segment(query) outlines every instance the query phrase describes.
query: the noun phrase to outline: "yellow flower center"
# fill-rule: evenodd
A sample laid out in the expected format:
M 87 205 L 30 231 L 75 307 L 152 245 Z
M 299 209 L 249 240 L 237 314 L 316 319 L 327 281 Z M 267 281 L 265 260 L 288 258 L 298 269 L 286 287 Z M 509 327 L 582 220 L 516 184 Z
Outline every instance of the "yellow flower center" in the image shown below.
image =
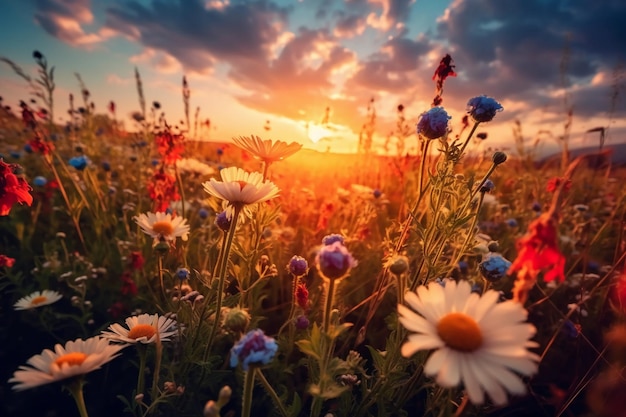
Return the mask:
M 82 364 L 87 358 L 87 354 L 80 352 L 72 352 L 58 357 L 54 362 L 60 369 L 64 363 L 70 366 L 77 366 Z
M 169 236 L 174 233 L 174 229 L 171 222 L 167 220 L 162 220 L 164 221 L 159 221 L 155 222 L 152 226 L 153 231 L 163 236 Z
M 239 184 L 240 188 L 240 191 L 244 189 L 243 188 L 248 184 L 246 181 L 241 181 L 242 180 L 238 181 L 235 181 Z
M 463 352 L 472 352 L 479 348 L 482 344 L 482 334 L 479 326 L 473 318 L 463 313 L 453 312 L 455 313 L 449 313 L 440 319 L 436 327 L 438 335 L 444 342 L 447 346 L 455 350 Z
M 31 301 L 31 305 L 33 305 L 35 306 L 40 304 L 43 303 L 49 299 L 45 296 L 41 295 L 41 296 L 34 297 Z
M 129 330 L 128 337 L 135 340 L 145 336 L 148 340 L 157 333 L 155 327 L 147 324 L 139 324 Z

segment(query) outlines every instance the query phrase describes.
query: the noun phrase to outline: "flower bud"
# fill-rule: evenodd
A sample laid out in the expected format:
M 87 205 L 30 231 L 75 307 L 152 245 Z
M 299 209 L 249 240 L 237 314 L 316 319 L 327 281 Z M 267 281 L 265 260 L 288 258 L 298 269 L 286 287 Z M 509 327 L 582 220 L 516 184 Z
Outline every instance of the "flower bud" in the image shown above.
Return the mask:
M 250 315 L 246 310 L 236 307 L 229 309 L 224 317 L 223 326 L 225 329 L 234 333 L 244 333 L 247 329 L 249 325 L 250 321 Z
M 305 275 L 308 271 L 308 263 L 304 257 L 298 256 L 293 256 L 287 265 L 287 269 L 292 276 L 299 277 Z
M 409 261 L 407 257 L 401 255 L 397 256 L 390 261 L 389 267 L 389 271 L 395 275 L 400 275 L 408 270 L 409 266 Z
M 492 159 L 493 164 L 498 165 L 502 164 L 503 163 L 507 160 L 507 156 L 506 153 L 499 151 L 498 151 L 493 154 Z
M 356 266 L 356 262 L 346 247 L 338 241 L 330 245 L 323 246 L 318 254 L 316 258 L 317 267 L 319 271 L 324 278 L 333 280 L 345 277 L 352 267 Z

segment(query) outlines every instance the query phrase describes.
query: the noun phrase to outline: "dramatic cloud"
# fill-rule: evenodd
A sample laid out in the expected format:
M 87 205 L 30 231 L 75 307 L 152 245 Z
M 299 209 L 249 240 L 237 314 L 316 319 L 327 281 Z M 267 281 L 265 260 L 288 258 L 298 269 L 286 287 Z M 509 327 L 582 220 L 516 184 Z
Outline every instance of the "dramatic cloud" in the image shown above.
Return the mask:
M 523 2 L 496 2 L 485 0 L 457 0 L 447 10 L 438 25 L 438 38 L 450 45 L 451 51 L 464 76 L 459 82 L 464 90 L 472 91 L 470 84 L 478 80 L 494 94 L 526 100 L 529 107 L 546 104 L 546 90 L 575 87 L 579 83 L 587 84 L 599 71 L 610 71 L 626 58 L 626 52 L 615 40 L 626 38 L 626 3 L 619 1 L 590 2 L 583 0 L 575 0 L 566 2 L 535 0 Z M 598 100 L 592 100 L 587 103 L 578 102 L 581 115 L 592 115 L 600 110 L 593 106 L 600 104 Z M 594 96 L 607 93 L 605 84 L 581 90 Z
M 86 33 L 81 25 L 93 23 L 94 17 L 91 11 L 91 4 L 90 0 L 36 0 L 35 4 L 36 8 L 34 17 L 36 22 L 47 32 L 51 35 L 73 46 L 89 48 L 92 45 L 99 43 L 109 38 L 111 34 L 106 31 L 98 33 Z
M 108 8 L 106 24 L 108 28 L 135 40 L 145 46 L 165 52 L 179 61 L 187 71 L 205 72 L 221 61 L 228 63 L 247 61 L 265 61 L 270 53 L 270 47 L 279 38 L 285 27 L 287 9 L 279 7 L 268 1 L 232 4 L 221 8 L 212 3 L 207 7 L 199 0 L 190 0 L 179 2 L 167 2 L 155 0 L 148 5 L 133 1 Z

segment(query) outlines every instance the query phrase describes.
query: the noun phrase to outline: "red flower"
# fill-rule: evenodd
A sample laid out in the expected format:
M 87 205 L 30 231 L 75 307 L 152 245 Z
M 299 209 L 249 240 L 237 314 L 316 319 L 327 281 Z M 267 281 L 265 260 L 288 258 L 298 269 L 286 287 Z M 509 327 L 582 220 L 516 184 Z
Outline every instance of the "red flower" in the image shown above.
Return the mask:
M 555 280 L 560 284 L 564 279 L 565 258 L 560 252 L 557 242 L 556 217 L 548 211 L 536 219 L 529 225 L 527 234 L 516 241 L 518 256 L 509 268 L 508 273 L 517 273 L 517 280 L 514 291 L 515 294 L 527 292 L 535 283 L 539 274 L 544 271 L 543 279 L 546 283 Z
M 9 268 L 13 267 L 13 266 L 15 263 L 15 259 L 13 258 L 11 258 L 5 255 L 0 255 L 0 268 L 6 267 Z
M 129 272 L 124 272 L 121 277 L 122 282 L 121 293 L 123 295 L 129 295 L 133 296 L 137 295 L 138 291 L 137 287 Z
M 563 178 L 555 177 L 554 177 L 549 179 L 546 186 L 546 190 L 551 193 L 554 193 L 563 183 L 563 189 L 565 192 L 569 191 L 572 185 L 572 183 L 570 179 L 564 180 Z M 562 182 L 565 181 L 565 183 Z
M 34 150 L 44 155 L 48 155 L 53 149 L 54 151 L 54 146 L 51 142 L 43 140 L 39 137 L 35 137 L 35 138 L 29 141 L 28 143 L 32 148 Z
M 457 75 L 454 69 L 455 65 L 453 65 L 453 61 L 452 57 L 447 53 L 441 60 L 432 78 L 434 80 L 439 84 L 440 82 L 442 85 L 446 78 L 450 76 L 455 77 Z
M 32 189 L 24 179 L 15 175 L 16 172 L 22 168 L 16 164 L 7 164 L 0 158 L 0 216 L 4 216 L 9 214 L 12 206 L 16 203 L 31 205 L 33 201 L 33 197 L 28 193 Z
M 110 101 L 108 106 L 108 110 L 112 113 L 114 114 L 116 109 L 116 105 L 114 101 Z
M 130 265 L 132 270 L 140 270 L 143 268 L 145 261 L 143 257 L 141 252 L 137 251 L 133 251 L 130 255 Z
M 296 288 L 295 294 L 296 298 L 296 304 L 304 310 L 306 311 L 308 307 L 308 300 L 309 294 L 308 289 L 307 289 L 305 284 L 298 284 Z
M 148 190 L 150 197 L 154 202 L 154 210 L 157 212 L 165 212 L 169 206 L 170 202 L 180 200 L 180 196 L 177 191 L 176 177 L 167 173 L 162 169 L 154 174 L 148 185 Z
M 166 164 L 175 164 L 177 160 L 181 159 L 184 148 L 184 136 L 179 134 L 177 135 L 173 134 L 169 131 L 165 131 L 157 134 L 155 138 L 157 149 L 160 155 L 162 155 L 163 159 Z

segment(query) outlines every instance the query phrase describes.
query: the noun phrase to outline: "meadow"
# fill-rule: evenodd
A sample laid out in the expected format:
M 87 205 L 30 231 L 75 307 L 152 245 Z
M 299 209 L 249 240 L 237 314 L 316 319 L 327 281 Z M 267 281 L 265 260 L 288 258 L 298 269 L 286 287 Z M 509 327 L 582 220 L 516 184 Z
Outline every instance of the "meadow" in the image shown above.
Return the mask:
M 443 84 L 450 73 L 444 58 L 436 72 L 434 105 L 419 116 L 399 113 L 396 154 L 378 155 L 370 147 L 375 125 L 365 125 L 359 153 L 350 155 L 316 152 L 267 132 L 243 132 L 231 142 L 193 141 L 194 122 L 189 119 L 173 126 L 160 114 L 159 103 L 146 104 L 138 72 L 139 111 L 133 115 L 134 130 L 123 130 L 113 101 L 104 113 L 95 112 L 88 88 L 81 83 L 81 96 L 66 109 L 54 102 L 54 78 L 44 55 L 33 54 L 40 72 L 30 75 L 14 67 L 36 93 L 18 108 L 0 107 L 0 347 L 0 415 L 13 416 L 337 416 L 625 416 L 626 365 L 625 167 L 612 165 L 610 149 L 571 158 L 565 147 L 561 159 L 539 164 L 521 137 L 513 138 L 517 152 L 510 154 L 488 147 L 489 125 L 497 123 L 502 106 L 490 96 L 469 98 L 466 119 L 452 128 L 443 103 Z M 55 112 L 69 113 L 66 126 L 51 123 Z M 420 150 L 412 155 L 403 151 L 408 145 Z

